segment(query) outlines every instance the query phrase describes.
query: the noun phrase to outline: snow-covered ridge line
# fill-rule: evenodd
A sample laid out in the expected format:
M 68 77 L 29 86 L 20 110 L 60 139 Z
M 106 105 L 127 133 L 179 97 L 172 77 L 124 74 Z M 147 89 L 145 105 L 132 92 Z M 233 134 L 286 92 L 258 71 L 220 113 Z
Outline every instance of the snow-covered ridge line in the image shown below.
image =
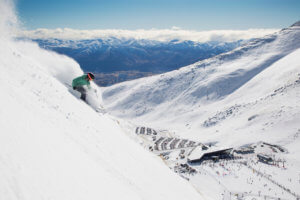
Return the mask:
M 113 37 L 105 38 L 85 39 L 79 40 L 63 39 L 53 38 L 39 39 L 41 38 L 36 39 L 21 37 L 17 39 L 24 40 L 32 40 L 48 47 L 71 47 L 75 49 L 78 48 L 83 48 L 88 45 L 92 49 L 98 46 L 106 45 L 119 47 L 126 46 L 141 46 L 139 47 L 147 46 L 151 47 L 163 45 L 180 45 L 194 46 L 196 47 L 201 45 L 214 46 L 221 46 L 230 43 L 239 42 L 244 40 L 240 39 L 228 42 L 218 41 L 211 41 L 203 42 L 188 40 L 180 40 L 176 39 L 165 41 L 154 40 L 148 39 L 123 38 Z M 253 39 L 252 37 L 248 39 Z
M 238 40 L 247 40 L 253 38 L 261 37 L 265 35 L 273 33 L 279 29 L 259 29 L 237 30 L 222 30 L 200 31 L 176 29 L 155 29 L 145 30 L 141 29 L 137 30 L 120 30 L 116 29 L 100 30 L 79 30 L 67 28 L 59 28 L 57 29 L 45 29 L 27 30 L 23 30 L 17 34 L 21 37 L 25 37 L 35 39 L 48 39 L 52 38 L 63 39 L 79 40 L 90 39 L 98 39 L 100 38 L 109 40 L 109 38 L 130 39 L 142 40 L 143 39 L 149 40 L 164 41 L 178 40 L 181 41 L 188 40 L 198 42 L 221 41 L 226 42 L 230 42 Z
M 190 41 L 183 41 L 173 40 L 168 42 L 164 42 L 151 40 L 144 40 L 111 38 L 107 40 L 100 39 L 80 40 L 42 39 L 33 40 L 38 43 L 41 48 L 52 50 L 61 54 L 67 55 L 75 59 L 81 66 L 84 71 L 89 72 L 89 71 L 97 73 L 112 73 L 125 72 L 121 79 L 125 79 L 131 76 L 133 71 L 136 71 L 143 74 L 144 72 L 155 74 L 170 71 L 195 62 L 196 61 L 212 57 L 221 53 L 227 52 L 237 47 L 246 42 L 240 40 L 232 42 L 212 42 L 202 43 Z M 111 83 L 119 80 L 110 80 L 104 75 L 103 79 L 96 77 L 96 82 L 103 84 L 104 82 Z

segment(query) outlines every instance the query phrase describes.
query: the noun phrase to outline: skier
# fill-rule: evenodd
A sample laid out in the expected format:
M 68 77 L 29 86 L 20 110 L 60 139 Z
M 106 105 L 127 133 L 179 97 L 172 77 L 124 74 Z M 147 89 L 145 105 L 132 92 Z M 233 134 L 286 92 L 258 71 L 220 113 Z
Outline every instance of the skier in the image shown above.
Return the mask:
M 86 91 L 87 93 L 85 86 L 87 86 L 89 90 L 90 89 L 91 89 L 90 85 L 90 81 L 94 80 L 94 75 L 92 73 L 88 73 L 86 74 L 85 74 L 74 79 L 73 78 L 72 85 L 73 89 L 81 93 L 81 97 L 80 98 L 85 101 L 86 101 Z

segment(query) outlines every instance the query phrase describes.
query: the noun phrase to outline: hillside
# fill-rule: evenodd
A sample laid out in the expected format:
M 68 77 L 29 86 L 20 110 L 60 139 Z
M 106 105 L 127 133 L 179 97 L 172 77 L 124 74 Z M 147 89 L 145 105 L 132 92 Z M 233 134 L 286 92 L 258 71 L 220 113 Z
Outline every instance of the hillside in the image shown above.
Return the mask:
M 122 83 L 103 89 L 103 101 L 109 113 L 132 122 L 136 125 L 135 133 L 143 139 L 142 144 L 155 154 L 159 155 L 174 172 L 185 178 L 202 193 L 215 199 L 299 199 L 300 180 L 298 170 L 300 166 L 299 154 L 300 114 L 300 28 L 299 22 L 276 33 L 250 42 L 234 50 L 171 72 L 147 78 Z
M 220 105 L 225 106 L 224 102 L 228 99 L 233 99 L 237 102 L 253 101 L 263 97 L 272 91 L 288 83 L 293 80 L 297 80 L 297 73 L 294 73 L 294 77 L 283 79 L 275 84 L 267 82 L 272 80 L 273 76 L 264 79 L 262 83 L 258 82 L 252 83 L 257 75 L 266 73 L 279 65 L 281 59 L 288 60 L 284 58 L 299 48 L 299 26 L 293 26 L 276 33 L 253 41 L 242 46 L 230 52 L 222 54 L 212 58 L 204 60 L 178 70 L 148 78 L 138 80 L 112 86 L 104 89 L 103 94 L 104 101 L 109 110 L 114 114 L 118 116 L 141 121 L 150 121 L 155 123 L 158 120 L 165 120 L 170 122 L 174 120 L 181 121 L 186 121 L 186 117 L 192 113 L 199 113 L 198 118 L 207 110 L 207 106 L 214 105 L 220 102 Z M 255 93 L 246 92 L 239 96 L 246 98 L 233 98 L 239 94 L 241 88 L 246 87 L 251 83 L 258 87 Z M 292 65 L 282 64 L 282 70 L 287 68 L 291 71 L 297 71 L 297 62 Z M 268 83 L 267 87 L 259 87 Z M 282 75 L 278 69 L 278 76 Z M 211 112 L 216 112 L 215 107 Z
M 103 99 L 109 112 L 119 117 L 133 120 L 136 124 L 147 125 L 154 128 L 172 130 L 181 136 L 193 138 L 203 141 L 217 141 L 225 146 L 241 145 L 250 141 L 255 142 L 263 140 L 281 143 L 296 134 L 300 126 L 296 123 L 299 119 L 300 109 L 296 102 L 299 101 L 299 69 L 300 27 L 297 24 L 274 34 L 258 39 L 232 51 L 165 74 L 123 83 L 103 89 Z M 233 140 L 229 135 L 237 135 Z M 225 135 L 228 140 L 221 140 Z M 250 133 L 252 137 L 244 137 Z M 281 134 L 283 129 L 286 134 Z
M 40 49 L 36 43 L 16 41 L 10 37 L 13 33 L 16 23 L 16 17 L 8 1 L 0 1 L 0 43 L 0 69 L 1 73 L 0 86 L 2 93 L 0 101 L 0 128 L 0 199 L 10 200 L 19 199 L 26 200 L 55 199 L 59 200 L 92 199 L 193 199 L 202 199 L 196 190 L 184 180 L 174 174 L 155 156 L 146 151 L 126 134 L 126 129 L 120 127 L 119 122 L 110 116 L 97 113 L 89 106 L 71 94 L 64 83 L 70 83 L 73 78 L 83 73 L 74 60 L 50 51 Z M 98 89 L 94 84 L 94 89 Z

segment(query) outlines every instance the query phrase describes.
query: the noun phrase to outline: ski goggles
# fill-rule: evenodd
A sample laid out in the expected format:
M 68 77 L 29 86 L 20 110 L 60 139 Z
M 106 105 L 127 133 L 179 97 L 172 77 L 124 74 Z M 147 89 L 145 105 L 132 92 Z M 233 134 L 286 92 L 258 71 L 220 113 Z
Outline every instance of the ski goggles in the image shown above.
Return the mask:
M 91 74 L 87 74 L 88 78 L 90 81 L 94 79 L 89 75 Z

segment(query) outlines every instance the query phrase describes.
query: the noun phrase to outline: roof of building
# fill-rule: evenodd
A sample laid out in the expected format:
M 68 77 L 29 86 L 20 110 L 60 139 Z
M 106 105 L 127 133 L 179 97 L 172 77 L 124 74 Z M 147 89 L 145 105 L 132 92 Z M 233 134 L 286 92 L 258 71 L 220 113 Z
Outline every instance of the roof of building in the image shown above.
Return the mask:
M 195 160 L 199 159 L 206 154 L 222 152 L 224 152 L 228 150 L 232 150 L 232 148 L 220 149 L 215 148 L 211 148 L 207 150 L 202 150 L 202 148 L 203 147 L 199 146 L 197 147 L 192 151 L 188 157 L 189 160 Z

